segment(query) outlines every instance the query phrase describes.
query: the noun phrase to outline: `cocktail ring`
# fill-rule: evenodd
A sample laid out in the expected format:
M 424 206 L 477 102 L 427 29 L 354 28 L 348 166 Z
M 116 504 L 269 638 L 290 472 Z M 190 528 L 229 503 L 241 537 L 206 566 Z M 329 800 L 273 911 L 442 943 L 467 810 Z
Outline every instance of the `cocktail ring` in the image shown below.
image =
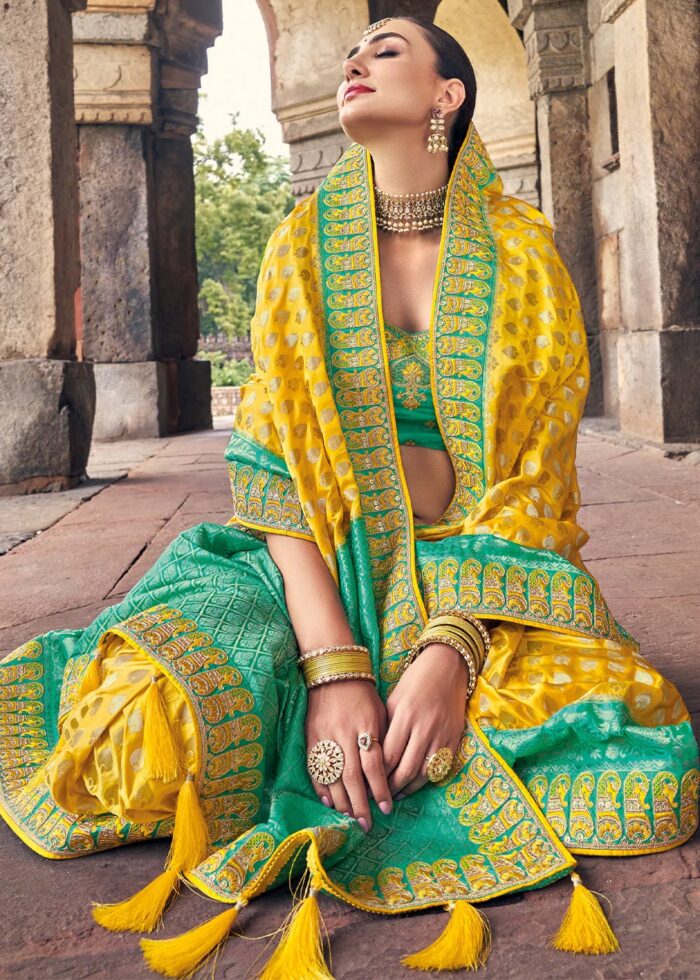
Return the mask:
M 307 756 L 307 768 L 313 779 L 323 785 L 328 785 L 338 780 L 342 773 L 344 766 L 344 754 L 340 745 L 336 741 L 325 739 L 316 742 L 309 750 Z
M 380 742 L 377 737 L 372 736 L 370 732 L 363 732 L 358 735 L 357 740 L 358 747 L 362 750 L 369 751 L 373 742 Z
M 444 778 L 450 771 L 454 757 L 454 754 L 449 747 L 444 747 L 439 749 L 434 753 L 426 757 L 428 764 L 426 773 L 428 780 L 434 783 L 438 782 Z

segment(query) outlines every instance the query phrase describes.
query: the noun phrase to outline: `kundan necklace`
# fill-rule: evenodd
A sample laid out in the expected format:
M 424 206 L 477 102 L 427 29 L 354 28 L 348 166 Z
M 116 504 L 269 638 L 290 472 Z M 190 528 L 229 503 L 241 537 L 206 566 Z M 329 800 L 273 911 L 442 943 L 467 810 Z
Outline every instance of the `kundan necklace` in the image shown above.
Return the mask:
M 417 193 L 402 195 L 389 194 L 375 187 L 376 214 L 377 227 L 383 230 L 397 232 L 404 232 L 430 229 L 442 226 L 447 186 L 447 183 L 439 188 Z

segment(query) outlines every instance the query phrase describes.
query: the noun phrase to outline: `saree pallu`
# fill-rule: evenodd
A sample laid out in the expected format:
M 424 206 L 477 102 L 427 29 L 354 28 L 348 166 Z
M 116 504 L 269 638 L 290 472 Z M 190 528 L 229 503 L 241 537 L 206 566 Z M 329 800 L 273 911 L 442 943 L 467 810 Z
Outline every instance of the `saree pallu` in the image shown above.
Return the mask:
M 576 434 L 590 380 L 586 338 L 575 289 L 555 249 L 550 222 L 530 204 L 502 194 L 502 186 L 472 123 L 450 176 L 434 291 L 431 372 L 436 415 L 456 476 L 455 494 L 442 516 L 430 526 L 415 523 L 402 468 L 388 381 L 371 171 L 368 151 L 353 143 L 312 196 L 298 204 L 272 235 L 262 262 L 251 336 L 256 369 L 245 386 L 226 454 L 235 514 L 227 525 L 200 524 L 181 533 L 128 595 L 82 630 L 55 631 L 31 639 L 0 665 L 0 812 L 30 846 L 47 857 L 66 858 L 172 834 L 187 781 L 193 783 L 209 841 L 206 855 L 167 869 L 234 909 L 306 868 L 313 886 L 366 911 L 389 913 L 489 898 L 546 885 L 571 872 L 577 854 L 647 854 L 682 844 L 697 828 L 698 756 L 685 705 L 676 689 L 640 656 L 639 644 L 616 620 L 578 551 L 589 537 L 576 521 L 580 500 L 575 463 Z M 372 803 L 372 830 L 366 836 L 355 820 L 320 804 L 307 774 L 304 729 L 306 695 L 281 576 L 264 542 L 268 532 L 314 541 L 333 576 L 355 639 L 369 648 L 380 695 L 385 700 L 398 681 L 408 651 L 430 616 L 459 605 L 491 625 L 492 646 L 466 713 L 464 733 L 449 776 L 397 802 L 386 816 Z M 146 721 L 155 702 L 181 751 L 176 774 L 154 778 L 150 769 Z M 176 976 L 179 968 L 156 958 L 148 963 Z M 215 949 L 230 919 L 203 944 Z

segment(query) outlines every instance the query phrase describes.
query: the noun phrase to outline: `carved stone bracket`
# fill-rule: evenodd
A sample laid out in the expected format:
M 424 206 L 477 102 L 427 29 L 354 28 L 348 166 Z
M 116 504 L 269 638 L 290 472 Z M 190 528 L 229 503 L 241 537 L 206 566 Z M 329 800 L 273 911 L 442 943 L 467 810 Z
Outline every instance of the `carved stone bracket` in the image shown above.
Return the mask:
M 584 0 L 509 0 L 508 4 L 510 20 L 514 27 L 522 31 L 528 60 L 528 75 L 530 95 L 533 100 L 545 94 L 584 88 L 589 84 L 590 72 L 588 45 L 587 6 Z
M 85 11 L 74 16 L 74 76 L 76 121 L 83 123 L 133 124 L 150 126 L 162 136 L 187 137 L 195 131 L 197 123 L 197 97 L 202 75 L 207 69 L 207 49 L 223 31 L 221 0 L 196 5 L 185 0 L 89 0 Z

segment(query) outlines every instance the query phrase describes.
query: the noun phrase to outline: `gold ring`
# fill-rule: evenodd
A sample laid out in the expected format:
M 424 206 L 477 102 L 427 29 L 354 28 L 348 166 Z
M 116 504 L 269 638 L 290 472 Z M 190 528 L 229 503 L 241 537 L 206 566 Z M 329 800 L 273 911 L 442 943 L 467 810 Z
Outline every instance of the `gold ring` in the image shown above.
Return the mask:
M 358 735 L 357 740 L 358 747 L 362 750 L 369 751 L 373 742 L 380 742 L 377 737 L 372 736 L 370 732 L 363 732 Z
M 338 780 L 342 773 L 344 766 L 344 754 L 340 745 L 336 741 L 325 739 L 316 742 L 307 753 L 307 768 L 313 779 L 323 785 L 328 785 Z
M 428 780 L 434 783 L 441 781 L 449 772 L 452 766 L 454 754 L 449 747 L 442 747 L 429 756 L 425 757 L 428 763 L 426 773 Z

